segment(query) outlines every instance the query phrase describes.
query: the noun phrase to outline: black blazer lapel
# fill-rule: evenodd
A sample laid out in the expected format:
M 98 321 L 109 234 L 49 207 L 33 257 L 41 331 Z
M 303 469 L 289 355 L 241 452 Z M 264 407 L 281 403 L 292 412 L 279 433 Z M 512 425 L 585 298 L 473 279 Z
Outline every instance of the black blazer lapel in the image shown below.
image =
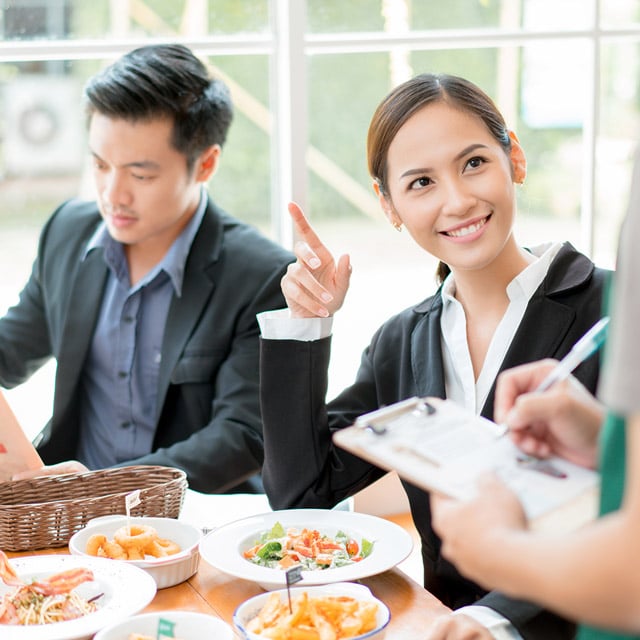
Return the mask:
M 91 251 L 80 264 L 74 281 L 69 285 L 71 293 L 67 313 L 67 317 L 60 342 L 60 353 L 58 357 L 58 368 L 56 374 L 56 391 L 54 401 L 54 415 L 65 415 L 68 403 L 72 398 L 79 379 L 101 307 L 101 301 L 108 273 L 102 250 L 98 248 Z
M 549 357 L 561 358 L 563 354 L 560 350 L 576 320 L 576 306 L 563 303 L 563 295 L 583 288 L 590 279 L 595 268 L 593 263 L 585 256 L 577 252 L 570 243 L 564 243 L 550 266 L 546 277 L 532 297 L 500 368 L 501 371 L 526 363 Z M 495 380 L 482 410 L 483 416 L 493 419 L 495 386 Z
M 431 298 L 414 309 L 415 313 L 424 313 L 424 317 L 417 324 L 411 337 L 411 366 L 416 385 L 417 396 L 426 396 L 445 397 L 445 386 L 441 339 L 440 323 L 442 308 L 442 300 L 439 292 Z

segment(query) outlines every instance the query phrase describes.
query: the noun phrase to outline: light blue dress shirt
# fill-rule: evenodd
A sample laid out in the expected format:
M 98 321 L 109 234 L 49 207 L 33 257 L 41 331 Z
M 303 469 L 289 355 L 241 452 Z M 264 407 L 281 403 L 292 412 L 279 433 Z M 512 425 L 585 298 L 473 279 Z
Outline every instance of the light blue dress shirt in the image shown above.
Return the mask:
M 101 249 L 109 271 L 99 316 L 81 378 L 80 433 L 77 458 L 91 469 L 103 468 L 144 455 L 152 451 L 158 415 L 157 396 L 158 379 L 162 355 L 161 350 L 166 320 L 172 299 L 181 296 L 185 266 L 193 240 L 201 223 L 208 199 L 203 191 L 197 211 L 161 261 L 143 278 L 132 287 L 122 244 L 111 238 L 104 223 L 100 225 L 87 247 L 87 253 Z

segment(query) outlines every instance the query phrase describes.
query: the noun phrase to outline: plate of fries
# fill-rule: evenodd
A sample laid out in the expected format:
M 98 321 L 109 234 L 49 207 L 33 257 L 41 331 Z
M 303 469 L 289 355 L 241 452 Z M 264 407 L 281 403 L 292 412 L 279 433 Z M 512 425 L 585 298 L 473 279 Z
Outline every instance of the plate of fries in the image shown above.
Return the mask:
M 354 562 L 331 564 L 312 569 L 304 555 L 309 552 L 303 548 L 298 556 L 302 585 L 321 585 L 339 582 L 349 582 L 386 571 L 402 561 L 411 553 L 413 542 L 411 535 L 398 525 L 382 518 L 362 513 L 320 509 L 296 509 L 269 512 L 241 519 L 222 526 L 205 535 L 199 545 L 201 557 L 215 568 L 229 575 L 255 582 L 268 591 L 287 587 L 286 571 L 292 567 L 290 562 L 264 564 L 261 559 L 252 554 L 252 550 L 269 536 L 274 529 L 280 529 L 285 533 L 311 531 L 323 541 L 333 541 L 344 539 L 355 541 L 361 548 L 366 541 L 368 551 L 365 557 L 354 557 Z M 276 548 L 279 542 L 283 548 L 287 545 L 282 539 L 271 541 Z
M 364 585 L 352 583 L 335 583 L 328 585 L 291 588 L 288 594 L 287 589 L 263 593 L 247 600 L 236 609 L 233 618 L 233 623 L 244 640 L 288 640 L 292 638 L 303 638 L 307 640 L 340 640 L 344 639 L 359 640 L 367 639 L 383 640 L 391 614 L 384 603 L 373 596 L 370 590 Z M 291 610 L 289 606 L 289 595 L 291 600 Z

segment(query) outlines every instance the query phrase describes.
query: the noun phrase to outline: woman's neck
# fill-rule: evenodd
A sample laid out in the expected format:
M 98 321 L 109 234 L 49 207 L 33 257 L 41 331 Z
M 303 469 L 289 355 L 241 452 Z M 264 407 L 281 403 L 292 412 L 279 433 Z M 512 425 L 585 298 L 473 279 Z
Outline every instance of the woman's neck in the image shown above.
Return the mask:
M 506 251 L 490 265 L 478 270 L 453 270 L 455 282 L 455 297 L 463 307 L 466 321 L 467 340 L 475 378 L 478 379 L 494 334 L 509 305 L 509 299 L 506 291 L 508 284 L 536 258 L 514 245 L 514 249 Z
M 514 244 L 510 247 L 506 247 L 499 257 L 490 264 L 480 269 L 469 270 L 452 268 L 455 284 L 455 298 L 466 308 L 478 311 L 491 309 L 496 306 L 508 305 L 507 287 L 511 281 L 537 258 Z

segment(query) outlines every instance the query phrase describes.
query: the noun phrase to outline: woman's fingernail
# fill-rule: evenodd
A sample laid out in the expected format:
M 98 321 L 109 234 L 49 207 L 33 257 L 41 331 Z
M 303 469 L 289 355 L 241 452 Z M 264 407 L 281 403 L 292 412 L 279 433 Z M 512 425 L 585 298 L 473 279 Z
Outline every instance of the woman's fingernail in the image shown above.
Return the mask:
M 315 269 L 316 268 L 320 266 L 321 264 L 320 260 L 316 257 L 312 257 L 314 258 L 309 259 L 308 263 L 310 267 Z
M 323 292 L 321 295 L 321 299 L 325 302 L 330 302 L 333 298 L 333 296 L 327 292 Z

